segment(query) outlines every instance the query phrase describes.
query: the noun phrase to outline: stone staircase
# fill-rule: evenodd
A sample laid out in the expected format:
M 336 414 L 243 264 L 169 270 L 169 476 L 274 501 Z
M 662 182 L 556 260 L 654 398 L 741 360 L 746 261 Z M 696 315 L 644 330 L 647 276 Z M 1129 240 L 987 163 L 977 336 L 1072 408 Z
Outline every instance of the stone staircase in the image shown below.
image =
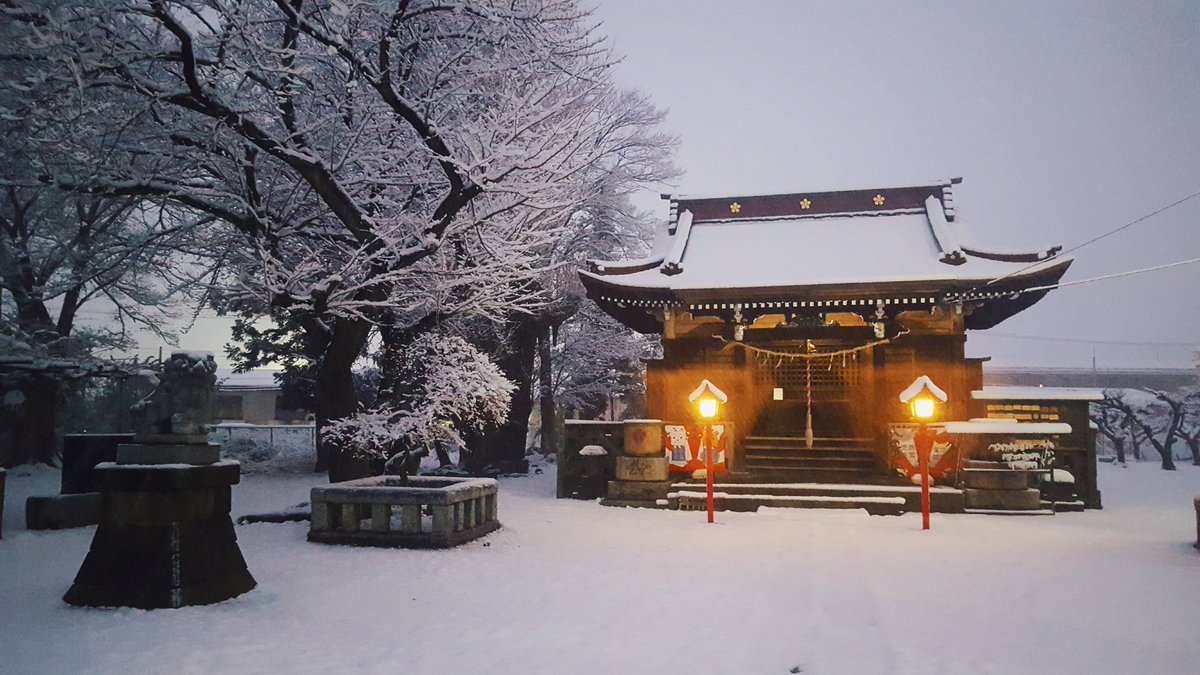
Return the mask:
M 885 472 L 872 446 L 872 439 L 856 438 L 815 438 L 813 448 L 808 448 L 804 438 L 779 436 L 747 436 L 741 446 L 743 468 L 748 472 L 773 480 L 793 482 L 876 482 Z

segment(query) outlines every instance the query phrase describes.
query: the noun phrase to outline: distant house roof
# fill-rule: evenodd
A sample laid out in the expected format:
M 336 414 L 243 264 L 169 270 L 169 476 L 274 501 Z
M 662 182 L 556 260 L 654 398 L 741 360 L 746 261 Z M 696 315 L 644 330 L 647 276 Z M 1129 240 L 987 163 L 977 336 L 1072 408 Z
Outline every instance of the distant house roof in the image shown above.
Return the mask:
M 753 196 L 672 198 L 670 218 L 658 231 L 652 255 L 640 260 L 613 262 L 589 261 L 590 270 L 579 273 L 590 297 L 623 322 L 646 332 L 657 332 L 654 308 L 680 307 L 688 311 L 722 309 L 736 305 L 779 311 L 873 311 L 877 306 L 892 311 L 927 308 L 950 299 L 961 299 L 974 305 L 966 320 L 967 328 L 987 328 L 1033 304 L 1048 292 L 1024 290 L 1057 283 L 1073 260 L 1056 256 L 1061 247 L 1026 252 L 994 251 L 965 243 L 951 188 L 960 178 L 914 186 Z
M 217 391 L 280 391 L 280 387 L 274 376 L 281 371 L 275 370 L 260 369 L 237 373 L 227 369 L 217 369 Z

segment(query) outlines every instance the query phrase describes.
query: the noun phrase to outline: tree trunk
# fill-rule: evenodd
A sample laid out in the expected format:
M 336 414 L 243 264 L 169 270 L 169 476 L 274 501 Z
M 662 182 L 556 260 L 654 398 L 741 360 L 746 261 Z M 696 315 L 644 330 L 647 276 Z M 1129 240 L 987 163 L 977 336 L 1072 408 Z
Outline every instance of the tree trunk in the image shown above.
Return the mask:
M 1174 471 L 1176 468 L 1172 455 L 1172 449 L 1170 444 L 1166 445 L 1155 443 L 1156 450 L 1159 452 L 1161 459 L 1161 468 L 1164 470 Z
M 1125 438 L 1115 435 L 1111 437 L 1117 457 L 1117 461 L 1122 464 L 1126 464 L 1125 449 Z
M 1189 448 L 1194 466 L 1200 466 L 1200 436 L 1193 437 L 1188 437 L 1184 438 Z
M 555 402 L 553 393 L 552 370 L 551 329 L 550 325 L 543 325 L 538 336 L 539 374 L 539 392 L 542 442 L 541 451 L 544 455 L 553 454 L 557 456 L 558 452 L 558 423 Z
M 507 351 L 497 360 L 497 364 L 505 376 L 516 385 L 510 404 L 507 421 L 499 427 L 480 434 L 470 434 L 470 440 L 468 470 L 476 474 L 489 466 L 505 471 L 517 471 L 521 469 L 525 454 L 529 417 L 533 406 L 532 395 L 535 357 L 537 352 L 537 325 L 531 319 L 514 324 Z
M 314 395 L 314 414 L 316 419 L 317 457 L 316 471 L 327 470 L 330 482 L 340 482 L 368 476 L 372 473 L 370 461 L 353 458 L 348 449 L 339 447 L 321 433 L 329 422 L 351 416 L 357 411 L 357 400 L 352 371 L 352 367 L 366 343 L 371 327 L 366 321 L 339 319 L 336 324 L 328 346 L 316 370 L 316 383 Z

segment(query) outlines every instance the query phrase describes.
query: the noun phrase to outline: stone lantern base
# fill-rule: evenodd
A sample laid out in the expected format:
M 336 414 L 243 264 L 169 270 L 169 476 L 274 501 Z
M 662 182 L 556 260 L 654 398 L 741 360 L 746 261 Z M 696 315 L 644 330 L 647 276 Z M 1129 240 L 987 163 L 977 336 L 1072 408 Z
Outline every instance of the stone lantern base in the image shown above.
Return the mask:
M 119 606 L 149 609 L 209 604 L 233 598 L 252 589 L 257 584 L 248 571 L 237 541 L 230 513 L 231 486 L 240 481 L 240 464 L 235 461 L 221 461 L 205 465 L 100 463 L 92 474 L 101 492 L 103 514 L 86 558 L 64 599 L 68 604 L 84 606 Z

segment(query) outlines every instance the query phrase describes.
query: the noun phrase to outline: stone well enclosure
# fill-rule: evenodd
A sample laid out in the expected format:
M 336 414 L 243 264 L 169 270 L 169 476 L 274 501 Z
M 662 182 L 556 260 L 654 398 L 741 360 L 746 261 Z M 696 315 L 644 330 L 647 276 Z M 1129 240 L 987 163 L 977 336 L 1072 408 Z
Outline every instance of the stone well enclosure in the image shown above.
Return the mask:
M 312 488 L 311 494 L 312 512 L 308 541 L 323 543 L 385 547 L 440 548 L 451 547 L 483 536 L 501 526 L 497 518 L 497 484 L 495 479 L 410 476 L 406 485 L 400 476 L 378 476 Z

